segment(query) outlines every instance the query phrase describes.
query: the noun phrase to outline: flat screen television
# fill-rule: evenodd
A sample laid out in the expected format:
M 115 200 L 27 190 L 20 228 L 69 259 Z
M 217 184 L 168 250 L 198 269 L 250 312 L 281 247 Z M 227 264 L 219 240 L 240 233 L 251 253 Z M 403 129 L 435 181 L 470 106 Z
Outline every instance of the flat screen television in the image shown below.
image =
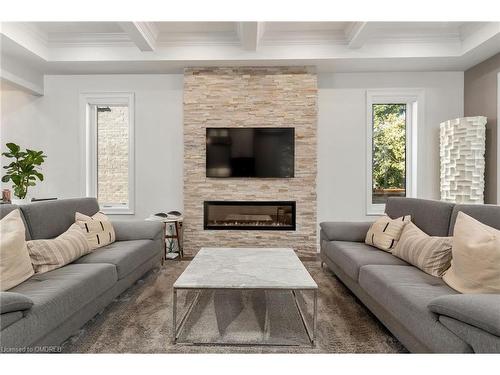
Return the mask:
M 295 141 L 294 128 L 206 128 L 206 176 L 217 178 L 253 177 L 262 178 L 294 178 L 294 155 Z

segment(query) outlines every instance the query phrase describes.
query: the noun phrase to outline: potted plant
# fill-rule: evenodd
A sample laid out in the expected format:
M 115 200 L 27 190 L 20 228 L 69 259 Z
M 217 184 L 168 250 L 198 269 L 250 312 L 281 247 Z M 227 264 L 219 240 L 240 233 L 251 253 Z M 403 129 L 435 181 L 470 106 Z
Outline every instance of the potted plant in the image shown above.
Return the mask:
M 6 173 L 1 180 L 5 183 L 12 181 L 13 185 L 14 195 L 18 199 L 12 199 L 12 203 L 17 204 L 24 204 L 29 202 L 27 196 L 28 192 L 28 188 L 36 185 L 34 181 L 38 180 L 43 181 L 44 177 L 42 173 L 40 173 L 39 168 L 46 157 L 43 153 L 43 151 L 38 151 L 27 149 L 23 151 L 20 146 L 14 143 L 7 143 L 8 152 L 3 152 L 2 155 L 13 160 L 10 164 L 2 167 L 7 170 Z

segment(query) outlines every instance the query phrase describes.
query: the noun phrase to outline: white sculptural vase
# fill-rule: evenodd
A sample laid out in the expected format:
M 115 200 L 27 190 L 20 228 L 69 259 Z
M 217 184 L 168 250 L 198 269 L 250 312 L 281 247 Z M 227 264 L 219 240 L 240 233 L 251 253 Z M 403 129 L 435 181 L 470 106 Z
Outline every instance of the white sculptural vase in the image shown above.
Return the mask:
M 485 143 L 487 118 L 483 116 L 475 116 L 455 119 L 446 121 L 440 124 L 440 158 L 441 162 L 440 173 L 440 182 L 441 200 L 463 204 L 480 204 L 484 203 Z

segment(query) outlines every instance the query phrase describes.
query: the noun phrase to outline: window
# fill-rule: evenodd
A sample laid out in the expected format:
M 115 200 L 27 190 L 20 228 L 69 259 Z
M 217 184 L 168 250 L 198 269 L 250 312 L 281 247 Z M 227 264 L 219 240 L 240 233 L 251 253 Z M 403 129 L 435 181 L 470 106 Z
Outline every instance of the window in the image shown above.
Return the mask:
M 391 90 L 369 90 L 367 94 L 367 120 L 368 126 L 367 159 L 367 215 L 374 215 L 383 214 L 387 197 L 416 197 L 416 146 L 414 147 L 416 141 L 417 117 L 423 103 L 423 95 L 420 90 L 397 91 Z
M 98 94 L 81 94 L 82 108 L 82 117 L 85 121 L 86 137 L 86 195 L 96 197 L 103 212 L 110 214 L 134 214 L 134 129 L 133 125 L 134 113 L 134 98 L 132 93 L 100 93 Z

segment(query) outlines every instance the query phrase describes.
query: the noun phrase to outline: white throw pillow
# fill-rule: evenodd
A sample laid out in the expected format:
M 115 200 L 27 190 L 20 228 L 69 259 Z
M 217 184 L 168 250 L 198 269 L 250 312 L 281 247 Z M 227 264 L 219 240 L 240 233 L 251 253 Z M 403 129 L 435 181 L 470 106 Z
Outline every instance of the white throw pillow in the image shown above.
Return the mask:
M 34 272 L 26 245 L 25 234 L 25 227 L 19 209 L 12 211 L 0 220 L 0 291 L 8 290 L 23 282 L 34 274 Z
M 112 224 L 107 216 L 100 212 L 97 213 L 91 217 L 80 213 L 76 211 L 75 217 L 76 223 L 83 231 L 87 239 L 90 249 L 93 250 L 107 245 L 111 243 L 115 242 L 115 233 Z
M 480 222 L 462 212 L 458 212 L 457 218 L 454 229 L 451 266 L 448 271 L 444 274 L 443 279 L 450 287 L 462 293 L 491 293 L 500 294 L 500 230 L 495 229 Z
M 407 215 L 396 219 L 392 219 L 386 215 L 379 218 L 373 223 L 368 231 L 365 239 L 365 243 L 385 251 L 391 252 L 398 242 L 403 229 L 406 224 L 411 221 L 411 216 Z

